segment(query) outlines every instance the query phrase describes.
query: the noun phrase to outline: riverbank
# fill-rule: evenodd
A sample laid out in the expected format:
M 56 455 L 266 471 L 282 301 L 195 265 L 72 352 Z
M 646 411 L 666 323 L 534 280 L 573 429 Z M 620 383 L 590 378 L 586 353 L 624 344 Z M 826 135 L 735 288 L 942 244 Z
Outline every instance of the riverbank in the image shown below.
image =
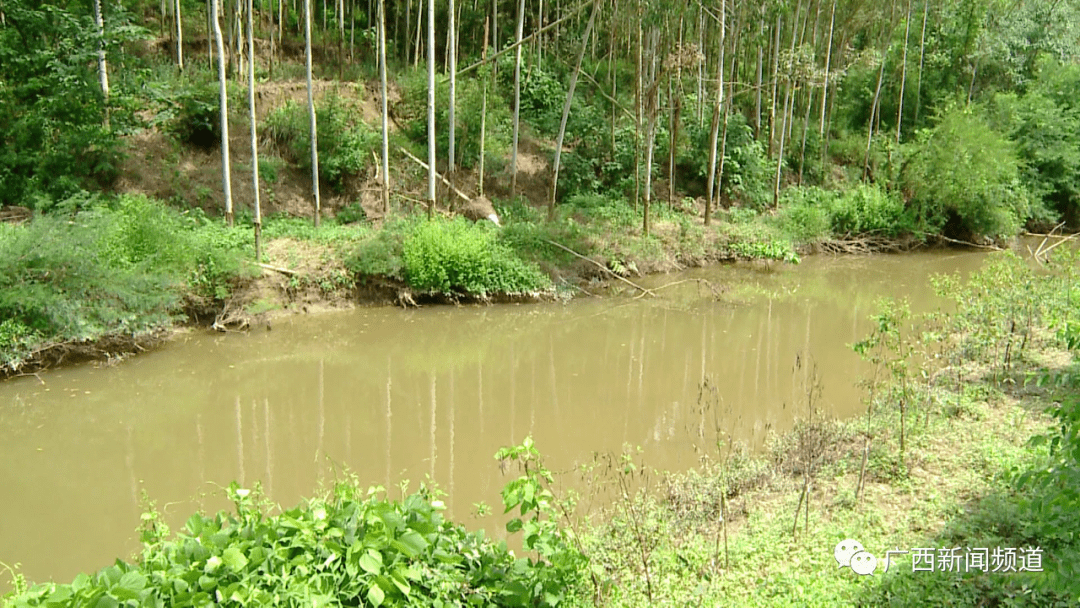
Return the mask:
M 392 534 L 387 512 L 406 514 L 406 522 L 428 521 L 441 507 L 438 491 L 386 503 L 381 492 L 362 500 L 363 490 L 347 479 L 326 496 L 285 512 L 231 488 L 237 514 L 194 518 L 178 540 L 171 541 L 152 512 L 146 518 L 147 546 L 138 565 L 112 567 L 68 585 L 43 585 L 18 597 L 28 606 L 50 596 L 60 606 L 107 597 L 159 597 L 178 606 L 200 593 L 241 602 L 273 593 L 318 594 L 344 602 L 401 605 L 409 593 L 449 601 L 514 597 L 547 605 L 871 605 L 1071 605 L 1079 596 L 1072 570 L 1077 555 L 1074 433 L 1080 414 L 1074 354 L 1080 330 L 1076 322 L 1076 255 L 1061 255 L 1048 269 L 1034 269 L 1016 256 L 998 256 L 963 284 L 938 281 L 941 294 L 958 304 L 955 313 L 911 317 L 901 302 L 880 305 L 873 332 L 855 345 L 874 367 L 865 392 L 867 414 L 843 422 L 826 419 L 814 407 L 821 382 L 812 365 L 792 371 L 803 380 L 789 412 L 800 421 L 793 432 L 773 435 L 765 450 L 753 454 L 727 442 L 725 427 L 730 417 L 707 381 L 696 404 L 684 404 L 688 420 L 701 420 L 689 437 L 702 457 L 700 466 L 674 475 L 653 470 L 634 450 L 601 454 L 580 470 L 584 485 L 548 473 L 529 439 L 498 454 L 511 472 L 516 461 L 528 463 L 501 493 L 510 516 L 508 531 L 524 531 L 522 562 L 459 527 L 402 528 Z M 833 549 L 844 539 L 855 539 L 878 561 L 872 575 L 837 567 Z M 322 536 L 358 533 L 363 521 L 379 559 L 351 543 L 310 542 L 298 531 L 311 530 Z M 460 541 L 477 550 L 475 560 L 464 563 L 436 556 Z M 317 557 L 305 563 L 277 563 L 280 542 Z M 279 572 L 279 566 L 291 569 L 289 589 L 279 589 L 265 571 Z M 418 567 L 447 585 L 433 586 L 407 575 Z M 244 537 L 247 522 L 269 534 Z M 424 543 L 403 542 L 411 528 L 423 537 Z M 401 542 L 384 547 L 376 541 L 386 534 Z M 884 556 L 895 549 L 895 561 L 885 573 Z M 519 581 L 532 594 L 495 581 Z M 576 497 L 559 489 L 567 485 L 584 488 Z M 164 581 L 197 581 L 199 590 Z M 933 555 L 933 569 L 913 556 Z M 351 519 L 355 511 L 383 515 Z M 493 576 L 507 566 L 515 577 Z M 1001 561 L 1009 549 L 1016 561 Z
M 350 306 L 553 300 L 591 292 L 607 279 L 633 285 L 634 277 L 733 260 L 797 261 L 796 244 L 775 226 L 758 219 L 720 220 L 707 228 L 680 209 L 657 209 L 652 233 L 645 237 L 634 227 L 636 214 L 621 202 L 603 198 L 579 200 L 561 207 L 555 221 L 547 222 L 543 212 L 521 200 L 496 204 L 504 227 L 439 216 L 434 222 L 408 214 L 377 222 L 326 221 L 318 230 L 302 219 L 285 216 L 270 217 L 264 224 L 261 262 L 256 265 L 249 217 L 230 228 L 196 210 L 179 212 L 145 196 L 127 195 L 115 198 L 90 197 L 71 202 L 71 220 L 45 215 L 20 225 L 4 225 L 1 309 L 8 318 L 0 328 L 0 371 L 5 377 L 84 359 L 112 361 L 159 344 L 175 327 L 190 326 L 212 327 L 224 331 L 267 326 L 276 315 Z

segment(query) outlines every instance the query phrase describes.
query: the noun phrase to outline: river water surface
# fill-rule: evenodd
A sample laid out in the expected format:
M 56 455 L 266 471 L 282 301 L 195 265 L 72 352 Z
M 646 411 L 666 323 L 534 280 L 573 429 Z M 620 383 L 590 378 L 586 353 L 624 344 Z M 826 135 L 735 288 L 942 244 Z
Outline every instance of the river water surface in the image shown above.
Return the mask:
M 700 282 L 688 281 L 659 290 L 657 298 L 582 298 L 563 304 L 363 309 L 287 318 L 245 334 L 189 333 L 155 350 L 110 366 L 80 365 L 0 383 L 0 563 L 22 563 L 22 572 L 34 581 L 68 581 L 79 571 L 94 571 L 136 550 L 142 492 L 157 502 L 175 531 L 194 509 L 226 508 L 220 488 L 235 480 L 247 486 L 260 481 L 271 499 L 289 508 L 344 467 L 356 473 L 363 483 L 396 488 L 403 478 L 416 484 L 429 476 L 447 492 L 448 516 L 472 526 L 496 524 L 472 519 L 473 503 L 499 504 L 499 490 L 508 479 L 492 456 L 499 448 L 532 436 L 553 470 L 564 470 L 624 444 L 643 446 L 646 464 L 671 471 L 693 466 L 700 387 L 705 380 L 717 388 L 715 402 L 725 432 L 756 447 L 770 430 L 787 430 L 806 409 L 802 392 L 814 364 L 822 387 L 820 412 L 843 418 L 865 411 L 856 381 L 866 370 L 848 345 L 866 336 L 877 297 L 908 297 L 916 311 L 940 307 L 927 278 L 937 272 L 971 273 L 992 253 L 941 251 L 866 257 L 811 256 L 798 266 L 721 266 L 637 280 L 652 288 L 687 279 L 705 279 L 725 291 L 718 297 Z M 0 593 L 9 582 L 0 575 Z

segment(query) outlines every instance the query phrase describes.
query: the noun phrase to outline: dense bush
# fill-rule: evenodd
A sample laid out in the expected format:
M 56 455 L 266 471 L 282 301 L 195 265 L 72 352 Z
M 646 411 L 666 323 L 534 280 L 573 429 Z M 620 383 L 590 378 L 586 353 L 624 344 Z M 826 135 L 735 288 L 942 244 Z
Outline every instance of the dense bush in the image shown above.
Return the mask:
M 358 174 L 374 162 L 373 151 L 379 151 L 381 144 L 381 134 L 361 120 L 354 119 L 344 101 L 336 95 L 328 95 L 316 108 L 316 117 L 320 179 L 324 180 L 337 191 L 343 190 L 346 177 Z M 299 104 L 290 101 L 267 116 L 265 123 L 265 134 L 285 150 L 290 159 L 306 171 L 311 171 L 311 156 L 310 125 L 307 110 Z
M 134 125 L 136 104 L 123 103 L 128 94 L 123 86 L 115 86 L 108 108 L 97 80 L 96 32 L 83 7 L 73 13 L 54 5 L 12 0 L 3 7 L 7 25 L 0 28 L 0 205 L 22 205 L 42 209 L 83 189 L 108 186 L 116 180 L 121 156 L 120 135 Z M 141 37 L 143 31 L 129 25 L 131 16 L 118 6 L 111 15 L 105 41 L 111 53 L 117 53 L 121 42 Z M 112 126 L 106 126 L 107 112 Z
M 1020 164 L 1011 143 L 971 112 L 962 108 L 955 108 L 943 114 L 934 129 L 920 133 L 903 176 L 904 187 L 913 194 L 911 201 L 918 219 L 932 230 L 994 236 L 1015 234 L 1027 219 L 1029 212 L 1029 195 L 1020 180 Z M 954 225 L 946 226 L 951 219 Z
M 482 531 L 471 532 L 442 518 L 443 504 L 437 492 L 423 488 L 397 502 L 381 497 L 382 487 L 363 491 L 354 480 L 337 482 L 327 494 L 273 515 L 265 498 L 233 484 L 227 491 L 236 511 L 192 515 L 173 540 L 156 511 L 143 514 L 142 551 L 136 564 L 120 561 L 92 575 L 79 574 L 71 584 L 47 583 L 19 589 L 3 601 L 6 608 L 100 606 L 168 606 L 178 608 L 215 605 L 340 606 L 491 606 L 551 608 L 561 603 L 575 584 L 584 558 L 565 544 L 559 530 L 543 527 L 547 520 L 512 520 L 508 528 L 525 531 L 527 548 L 536 550 L 543 559 L 516 558 L 504 543 L 487 539 Z M 507 510 L 520 505 L 523 516 L 540 510 L 538 484 L 526 476 L 510 484 L 504 492 Z
M 75 214 L 72 219 L 40 215 L 25 226 L 0 225 L 0 317 L 6 320 L 0 336 L 0 364 L 15 366 L 36 344 L 53 341 L 81 341 L 113 334 L 133 335 L 167 325 L 180 312 L 184 296 L 192 294 L 216 300 L 228 296 L 230 283 L 241 270 L 240 254 L 246 252 L 247 233 L 187 218 L 143 196 L 127 196 L 108 206 L 101 204 Z
M 992 121 L 1015 142 L 1018 156 L 1024 162 L 1023 179 L 1038 204 L 1033 211 L 1042 213 L 1032 218 L 1045 226 L 1055 224 L 1059 214 L 1074 224 L 1080 223 L 1080 106 L 1077 102 L 1075 92 L 1080 89 L 1080 66 L 1063 66 L 1056 61 L 1044 60 L 1039 63 L 1038 77 L 1022 96 L 1012 93 L 1000 93 L 988 107 Z
M 461 78 L 457 80 L 456 105 L 455 154 L 458 166 L 471 169 L 479 163 L 481 115 L 483 104 L 483 84 L 478 78 Z M 394 115 L 410 139 L 418 144 L 427 145 L 427 88 L 426 71 L 414 70 L 400 76 L 398 81 L 403 91 L 402 100 L 393 107 Z M 487 115 L 485 129 L 485 160 L 489 172 L 493 159 L 502 157 L 509 150 L 511 143 L 511 116 L 506 103 L 494 86 L 489 83 L 487 93 Z M 447 159 L 449 154 L 449 131 L 446 126 L 449 121 L 449 80 L 439 76 L 436 82 L 436 146 L 439 159 Z
M 859 184 L 835 198 L 830 211 L 831 217 L 831 229 L 839 236 L 848 236 L 872 234 L 894 237 L 914 231 L 915 226 L 913 221 L 905 210 L 904 204 L 897 194 L 889 193 L 874 185 Z
M 837 193 L 815 187 L 798 188 L 787 188 L 782 192 L 778 220 L 781 229 L 795 241 L 801 243 L 811 243 L 831 236 L 832 219 L 832 210 L 837 198 Z
M 474 224 L 460 217 L 449 221 L 429 221 L 415 224 L 413 230 L 405 239 L 402 248 L 406 279 L 413 288 L 423 292 L 451 294 L 458 292 L 483 295 L 490 293 L 522 293 L 550 287 L 550 280 L 534 266 L 523 261 L 510 249 L 497 241 L 495 232 L 483 224 Z

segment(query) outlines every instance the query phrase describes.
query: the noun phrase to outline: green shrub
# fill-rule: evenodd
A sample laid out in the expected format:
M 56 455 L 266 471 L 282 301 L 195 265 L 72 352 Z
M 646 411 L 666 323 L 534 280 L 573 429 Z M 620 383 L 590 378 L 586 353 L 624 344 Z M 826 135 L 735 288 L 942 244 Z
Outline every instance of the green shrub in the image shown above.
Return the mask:
M 0 340 L 0 357 L 9 364 L 32 343 L 69 340 L 80 341 L 115 334 L 131 335 L 167 326 L 180 311 L 183 298 L 190 294 L 218 300 L 227 297 L 234 279 L 240 274 L 242 257 L 249 254 L 249 235 L 244 228 L 227 228 L 219 222 L 207 222 L 184 216 L 145 196 L 123 196 L 107 205 L 100 205 L 78 212 L 71 219 L 40 215 L 27 225 L 2 227 L 0 244 L 0 318 L 10 320 Z
M 3 598 L 6 606 L 48 606 L 58 608 L 90 606 L 171 606 L 179 608 L 214 605 L 286 606 L 493 606 L 551 608 L 564 604 L 588 563 L 546 519 L 512 520 L 518 530 L 525 530 L 527 548 L 537 551 L 539 558 L 516 557 L 505 545 L 443 519 L 441 493 L 424 487 L 399 501 L 382 498 L 383 488 L 361 489 L 355 479 L 337 482 L 328 493 L 276 514 L 265 497 L 232 483 L 226 492 L 236 509 L 210 516 L 197 513 L 188 518 L 182 531 L 173 538 L 155 510 L 143 514 L 142 551 L 135 565 L 120 560 L 92 575 L 80 574 L 69 584 L 42 583 Z M 523 517 L 544 508 L 535 501 L 550 495 L 528 477 L 508 485 L 506 504 L 521 507 Z M 529 490 L 524 500 L 516 497 L 524 487 Z
M 208 81 L 177 92 L 172 118 L 164 123 L 165 130 L 174 135 L 180 142 L 207 149 L 219 146 L 221 141 L 220 94 L 218 83 Z
M 830 210 L 832 231 L 839 236 L 852 236 L 872 234 L 893 237 L 912 232 L 915 226 L 898 195 L 886 192 L 876 185 L 862 183 L 841 194 L 834 199 Z
M 837 198 L 836 193 L 815 187 L 793 187 L 782 191 L 778 221 L 780 229 L 795 241 L 801 243 L 811 243 L 826 238 L 831 235 L 832 221 L 832 210 Z
M 485 225 L 471 223 L 461 217 L 448 221 L 429 221 L 416 224 L 403 243 L 402 251 L 407 280 L 412 287 L 422 292 L 451 294 L 457 292 L 484 295 L 491 293 L 518 293 L 548 288 L 551 282 L 535 266 L 525 263 L 511 250 L 496 241 L 494 232 Z
M 457 81 L 456 100 L 455 156 L 458 165 L 464 168 L 472 168 L 478 165 L 480 148 L 480 116 L 483 105 L 482 82 L 476 78 L 462 78 Z M 422 70 L 412 70 L 398 79 L 403 90 L 402 99 L 393 109 L 398 121 L 405 127 L 404 131 L 411 140 L 419 144 L 427 145 L 427 87 L 426 72 Z M 506 103 L 495 88 L 489 84 L 487 91 L 487 115 L 485 129 L 485 170 L 491 174 L 493 160 L 505 155 L 511 144 L 511 116 Z M 449 85 L 447 77 L 438 76 L 436 83 L 436 149 L 440 159 L 449 158 L 449 129 L 445 127 L 449 121 Z
M 339 192 L 343 190 L 346 177 L 359 174 L 373 162 L 372 152 L 381 149 L 381 134 L 359 119 L 354 119 L 342 99 L 336 95 L 328 95 L 325 100 L 316 106 L 316 117 L 320 179 Z M 265 131 L 268 137 L 284 149 L 289 158 L 305 171 L 311 171 L 310 125 L 307 109 L 291 101 L 266 116 Z
M 932 230 L 944 230 L 949 220 L 954 220 L 953 230 L 980 235 L 1011 235 L 1017 233 L 1029 214 L 1029 195 L 1020 180 L 1020 164 L 1011 143 L 988 126 L 982 119 L 961 107 L 944 112 L 934 129 L 920 133 L 903 176 L 904 185 L 913 195 L 911 202 L 919 222 Z

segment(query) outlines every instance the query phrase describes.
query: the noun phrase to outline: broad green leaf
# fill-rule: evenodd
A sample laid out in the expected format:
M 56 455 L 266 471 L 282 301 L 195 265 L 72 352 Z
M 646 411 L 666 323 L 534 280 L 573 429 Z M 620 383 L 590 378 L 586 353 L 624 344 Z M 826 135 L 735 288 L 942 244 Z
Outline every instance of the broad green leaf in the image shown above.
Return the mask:
M 222 559 L 227 566 L 233 571 L 238 572 L 244 569 L 248 563 L 247 557 L 236 547 L 229 547 L 223 552 Z
M 382 563 L 381 554 L 370 550 L 362 555 L 359 560 L 360 567 L 365 571 L 373 575 L 377 575 L 381 574 L 382 568 Z
M 414 558 L 422 552 L 428 547 L 428 541 L 421 535 L 413 530 L 408 530 L 396 541 L 391 544 L 409 558 Z
M 367 600 L 376 607 L 381 606 L 385 598 L 385 595 L 382 589 L 377 585 L 373 585 L 369 587 L 367 595 Z

